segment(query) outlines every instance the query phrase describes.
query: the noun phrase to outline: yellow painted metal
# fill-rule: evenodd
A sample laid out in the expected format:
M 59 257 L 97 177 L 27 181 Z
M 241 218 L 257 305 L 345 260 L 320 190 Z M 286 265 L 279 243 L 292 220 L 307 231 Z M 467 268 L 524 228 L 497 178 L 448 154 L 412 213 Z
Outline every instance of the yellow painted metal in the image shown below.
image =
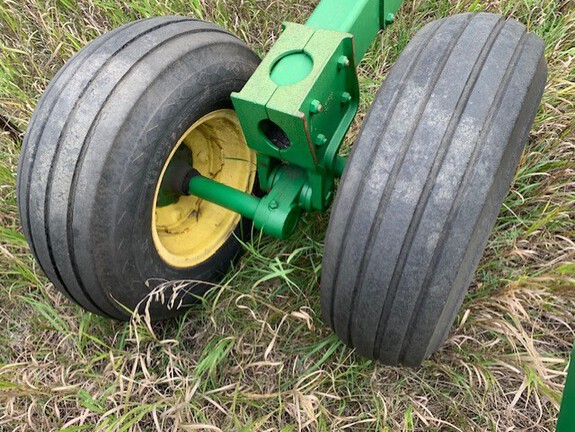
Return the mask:
M 240 215 L 194 196 L 181 196 L 176 203 L 162 207 L 158 206 L 157 198 L 161 183 L 169 163 L 180 146 L 185 145 L 192 150 L 193 167 L 203 176 L 249 194 L 253 188 L 257 168 L 255 152 L 248 147 L 235 111 L 227 109 L 212 112 L 201 118 L 188 129 L 179 140 L 165 163 L 156 187 L 152 216 L 152 233 L 154 244 L 159 255 L 168 264 L 177 268 L 189 268 L 203 263 L 216 253 L 233 233 L 241 219 Z

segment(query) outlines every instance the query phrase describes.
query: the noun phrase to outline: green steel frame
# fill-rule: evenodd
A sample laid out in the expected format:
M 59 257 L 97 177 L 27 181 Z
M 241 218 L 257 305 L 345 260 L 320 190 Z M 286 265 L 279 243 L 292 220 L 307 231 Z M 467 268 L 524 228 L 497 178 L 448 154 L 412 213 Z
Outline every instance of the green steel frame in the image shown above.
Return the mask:
M 241 92 L 232 94 L 232 100 L 248 144 L 257 154 L 259 187 L 267 194 L 262 198 L 257 198 L 198 175 L 190 178 L 189 193 L 234 211 L 254 221 L 254 226 L 275 237 L 286 238 L 292 234 L 303 211 L 325 211 L 333 201 L 335 180 L 342 175 L 347 160 L 338 155 L 343 140 L 357 112 L 359 104 L 359 87 L 356 68 L 379 31 L 391 23 L 403 0 L 322 0 L 305 25 L 285 22 L 282 34 Z

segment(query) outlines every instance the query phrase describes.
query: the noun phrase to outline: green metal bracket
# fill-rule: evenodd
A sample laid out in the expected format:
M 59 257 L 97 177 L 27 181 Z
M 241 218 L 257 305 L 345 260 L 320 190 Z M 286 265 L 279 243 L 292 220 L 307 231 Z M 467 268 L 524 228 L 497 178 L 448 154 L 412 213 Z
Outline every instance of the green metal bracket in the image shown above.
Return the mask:
M 351 35 L 327 30 L 317 30 L 310 27 L 296 24 L 286 24 L 285 31 L 241 92 L 231 95 L 248 143 L 258 154 L 260 184 L 269 187 L 269 176 L 275 165 L 287 163 L 307 169 L 312 187 L 309 206 L 315 210 L 325 210 L 330 203 L 328 198 L 333 186 L 335 175 L 330 161 L 324 161 L 325 155 L 335 155 L 357 111 L 359 98 L 359 89 L 353 57 L 353 41 Z
M 401 6 L 403 0 L 383 0 L 381 10 L 381 23 L 382 29 L 393 23 L 395 19 L 395 15 Z
M 273 181 L 274 185 L 269 193 L 263 198 L 254 218 L 254 226 L 271 235 L 277 238 L 284 239 L 289 237 L 295 230 L 299 221 L 302 209 L 298 202 L 302 191 L 308 180 L 305 171 L 298 167 L 289 165 L 283 165 L 275 174 Z
M 350 118 L 355 114 L 353 99 L 341 104 L 341 94 L 348 92 L 357 99 L 358 94 L 355 70 L 349 67 L 344 70 L 338 67 L 337 61 L 340 56 L 348 56 L 352 54 L 352 39 L 334 32 L 316 31 L 300 24 L 286 24 L 285 31 L 241 92 L 231 95 L 249 145 L 259 153 L 282 161 L 296 164 L 305 168 L 314 168 L 319 164 L 326 142 L 317 138 L 321 131 L 326 138 L 335 132 L 333 124 L 328 123 L 330 119 L 339 118 L 351 110 Z M 298 82 L 287 85 L 282 84 L 302 70 L 292 67 L 307 58 L 313 65 L 307 76 Z M 270 138 L 269 127 L 279 127 L 289 141 L 279 145 Z M 337 90 L 341 93 L 338 99 Z
M 401 0 L 322 0 L 305 25 L 287 23 L 281 36 L 241 92 L 231 96 L 249 146 L 258 153 L 258 173 L 260 183 L 265 190 L 271 190 L 270 175 L 281 164 L 289 164 L 304 168 L 307 172 L 308 183 L 302 193 L 301 205 L 305 211 L 325 211 L 332 202 L 335 179 L 343 172 L 344 161 L 338 157 L 339 148 L 357 112 L 359 101 L 359 86 L 355 66 L 360 62 L 376 34 L 391 21 L 390 17 L 401 4 Z
M 357 112 L 359 104 L 359 86 L 356 69 L 377 33 L 392 22 L 403 0 L 322 0 L 305 25 L 286 23 L 282 34 L 244 88 L 231 96 L 248 144 L 257 154 L 259 184 L 268 195 L 259 199 L 196 175 L 190 182 L 190 193 L 239 213 L 254 220 L 254 226 L 275 237 L 285 238 L 293 232 L 303 211 L 325 211 L 331 203 L 334 194 L 335 180 L 342 175 L 346 160 L 338 155 L 343 140 Z M 169 195 L 161 201 L 169 202 Z

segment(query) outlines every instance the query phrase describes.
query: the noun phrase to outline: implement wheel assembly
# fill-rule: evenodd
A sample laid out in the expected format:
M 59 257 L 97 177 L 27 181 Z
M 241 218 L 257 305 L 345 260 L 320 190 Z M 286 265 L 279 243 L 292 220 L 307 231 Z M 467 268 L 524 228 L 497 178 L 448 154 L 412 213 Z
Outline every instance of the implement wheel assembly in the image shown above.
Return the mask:
M 327 234 L 321 282 L 321 306 L 324 319 L 343 341 L 363 355 L 389 365 L 418 365 L 442 345 L 454 321 L 511 182 L 545 87 L 546 71 L 543 42 L 519 23 L 494 14 L 463 14 L 430 23 L 418 32 L 389 73 L 371 108 L 348 160 L 338 152 L 361 103 L 357 67 L 378 32 L 392 24 L 402 0 L 322 0 L 306 24 L 289 23 L 262 62 L 244 43 L 215 25 L 187 18 L 154 18 L 127 24 L 95 40 L 71 59 L 50 84 L 30 121 L 19 165 L 17 194 L 24 233 L 43 270 L 56 287 L 87 310 L 122 320 L 145 310 L 153 320 L 173 316 L 223 278 L 255 228 L 282 240 L 291 236 L 304 212 L 327 211 L 336 195 Z

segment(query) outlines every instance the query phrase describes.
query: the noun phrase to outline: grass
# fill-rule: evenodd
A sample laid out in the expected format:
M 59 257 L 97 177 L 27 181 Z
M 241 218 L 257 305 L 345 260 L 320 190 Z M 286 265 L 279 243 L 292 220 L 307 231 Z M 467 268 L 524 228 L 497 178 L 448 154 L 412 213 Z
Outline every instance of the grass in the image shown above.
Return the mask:
M 18 155 L 24 130 L 40 94 L 63 63 L 86 43 L 109 29 L 144 16 L 175 14 L 193 16 L 214 21 L 242 37 L 260 54 L 264 54 L 277 38 L 282 20 L 304 21 L 316 1 L 162 0 L 119 2 L 108 0 L 2 0 L 0 8 L 0 184 L 0 430 L 127 431 L 228 431 L 370 430 L 387 431 L 554 430 L 569 354 L 575 334 L 575 9 L 571 0 L 407 0 L 395 25 L 377 39 L 361 67 L 362 107 L 347 144 L 351 143 L 382 79 L 412 35 L 428 21 L 464 11 L 495 11 L 520 20 L 545 40 L 550 73 L 545 96 L 518 172 L 462 310 L 445 346 L 418 370 L 384 367 L 357 356 L 326 329 L 319 315 L 318 285 L 327 215 L 309 214 L 294 238 L 286 242 L 263 238 L 248 246 L 246 256 L 220 287 L 215 287 L 204 301 L 176 320 L 157 324 L 112 322 L 82 311 L 53 289 L 32 258 L 19 226 L 14 188 Z

